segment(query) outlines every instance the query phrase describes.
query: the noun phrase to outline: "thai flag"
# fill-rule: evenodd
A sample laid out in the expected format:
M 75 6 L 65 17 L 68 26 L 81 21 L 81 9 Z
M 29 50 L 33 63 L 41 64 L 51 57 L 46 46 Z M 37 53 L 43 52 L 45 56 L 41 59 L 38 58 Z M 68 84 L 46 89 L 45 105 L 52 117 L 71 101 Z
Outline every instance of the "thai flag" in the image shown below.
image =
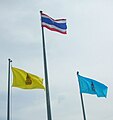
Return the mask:
M 66 29 L 67 29 L 66 20 L 67 19 L 56 19 L 56 20 L 43 13 L 41 13 L 41 15 L 42 27 L 46 27 L 48 29 L 52 31 L 55 31 L 63 34 L 67 34 Z

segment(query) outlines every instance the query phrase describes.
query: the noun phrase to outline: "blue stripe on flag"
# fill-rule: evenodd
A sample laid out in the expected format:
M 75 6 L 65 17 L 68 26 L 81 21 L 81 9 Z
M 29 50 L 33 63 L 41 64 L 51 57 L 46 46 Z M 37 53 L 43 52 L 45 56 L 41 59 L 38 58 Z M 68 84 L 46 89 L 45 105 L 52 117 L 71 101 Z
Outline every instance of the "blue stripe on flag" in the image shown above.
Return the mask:
M 66 23 L 57 23 L 56 21 L 50 20 L 52 19 L 42 17 L 42 22 L 44 22 L 50 25 L 53 25 L 59 28 L 63 29 L 67 29 Z

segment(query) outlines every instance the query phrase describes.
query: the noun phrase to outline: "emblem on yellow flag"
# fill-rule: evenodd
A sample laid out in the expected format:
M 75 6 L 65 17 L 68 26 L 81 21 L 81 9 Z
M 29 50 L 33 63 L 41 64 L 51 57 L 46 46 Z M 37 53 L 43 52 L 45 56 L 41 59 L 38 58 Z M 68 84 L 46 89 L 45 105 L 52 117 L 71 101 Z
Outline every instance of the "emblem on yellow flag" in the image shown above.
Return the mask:
M 27 75 L 25 83 L 27 85 L 31 85 L 32 83 L 32 81 L 29 75 L 28 76 L 28 72 Z

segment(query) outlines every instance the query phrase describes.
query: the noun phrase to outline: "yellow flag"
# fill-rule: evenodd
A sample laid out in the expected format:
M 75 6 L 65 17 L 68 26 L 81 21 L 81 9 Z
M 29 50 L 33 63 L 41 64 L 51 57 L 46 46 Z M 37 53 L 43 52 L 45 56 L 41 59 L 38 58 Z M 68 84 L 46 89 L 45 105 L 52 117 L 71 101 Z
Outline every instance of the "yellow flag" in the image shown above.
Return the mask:
M 28 73 L 23 70 L 13 67 L 12 66 L 13 78 L 13 82 L 12 86 L 15 87 L 21 88 L 24 89 L 45 89 L 43 85 L 43 79 L 35 75 Z

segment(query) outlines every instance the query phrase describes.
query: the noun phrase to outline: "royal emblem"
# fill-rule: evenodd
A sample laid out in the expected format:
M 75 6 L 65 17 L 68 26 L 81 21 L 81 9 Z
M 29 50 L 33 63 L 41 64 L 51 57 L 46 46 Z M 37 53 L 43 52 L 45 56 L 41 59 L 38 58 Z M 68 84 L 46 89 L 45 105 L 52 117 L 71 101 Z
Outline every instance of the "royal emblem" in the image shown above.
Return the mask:
M 95 88 L 93 82 L 91 84 L 92 91 L 95 91 Z
M 25 84 L 27 85 L 31 85 L 32 83 L 32 81 L 29 75 L 27 73 Z

